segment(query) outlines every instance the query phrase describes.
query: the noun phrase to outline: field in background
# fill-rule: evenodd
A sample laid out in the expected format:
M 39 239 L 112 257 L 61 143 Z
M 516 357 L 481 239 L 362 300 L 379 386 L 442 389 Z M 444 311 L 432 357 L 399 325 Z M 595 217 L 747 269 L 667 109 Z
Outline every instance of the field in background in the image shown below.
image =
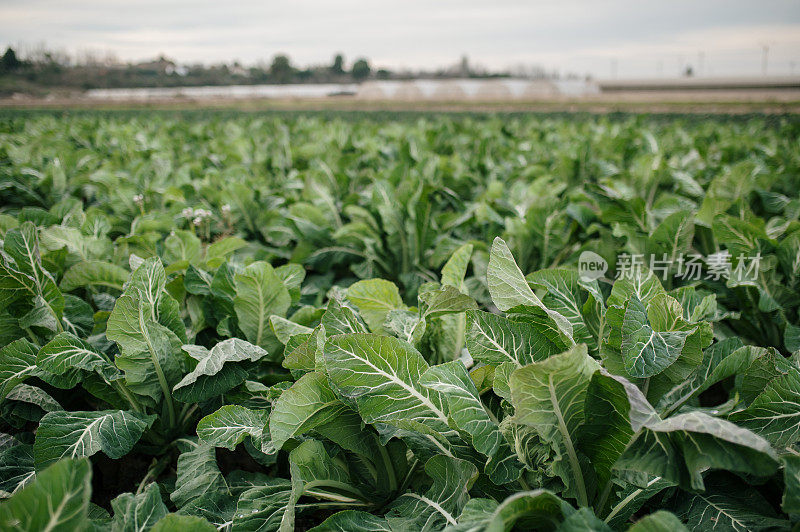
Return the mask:
M 477 80 L 473 79 L 389 81 L 372 81 L 361 84 L 306 84 L 217 86 L 89 90 L 85 92 L 53 91 L 47 97 L 39 98 L 20 94 L 0 100 L 0 107 L 21 108 L 78 108 L 97 109 L 142 108 L 164 109 L 235 108 L 246 110 L 345 110 L 434 111 L 545 111 L 741 113 L 795 113 L 800 111 L 800 77 L 777 78 L 730 78 L 710 79 L 696 78 L 653 80 L 611 80 L 607 81 L 571 80 L 556 81 L 509 79 Z

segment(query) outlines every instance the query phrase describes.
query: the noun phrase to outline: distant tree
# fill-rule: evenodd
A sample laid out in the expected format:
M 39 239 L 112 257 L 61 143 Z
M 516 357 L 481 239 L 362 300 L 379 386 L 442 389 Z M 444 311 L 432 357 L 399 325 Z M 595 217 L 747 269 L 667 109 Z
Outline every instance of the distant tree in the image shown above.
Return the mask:
M 391 73 L 389 70 L 385 69 L 381 68 L 383 69 L 379 69 L 376 73 L 377 78 L 383 80 L 388 79 L 391 77 Z
M 294 69 L 291 64 L 289 58 L 285 55 L 276 55 L 273 59 L 270 69 L 270 74 L 273 80 L 282 83 L 286 83 L 292 81 L 294 74 Z
M 365 79 L 369 76 L 371 72 L 371 68 L 367 60 L 363 58 L 356 60 L 353 66 L 351 74 L 354 79 L 360 81 Z
M 8 47 L 6 51 L 0 60 L 0 72 L 11 72 L 18 69 L 22 64 L 17 57 L 15 52 L 12 48 Z
M 335 75 L 340 75 L 344 74 L 344 56 L 341 54 L 337 54 L 334 58 L 332 66 L 330 68 L 331 73 Z

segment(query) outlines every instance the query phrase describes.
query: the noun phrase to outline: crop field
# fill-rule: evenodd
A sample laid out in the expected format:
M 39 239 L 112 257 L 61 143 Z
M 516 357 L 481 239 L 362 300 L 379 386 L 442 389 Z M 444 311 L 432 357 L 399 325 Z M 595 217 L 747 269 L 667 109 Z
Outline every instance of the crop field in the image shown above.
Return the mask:
M 530 531 L 790 530 L 800 524 L 800 123 L 796 116 L 705 116 L 470 114 L 5 111 L 0 114 L 0 530 L 30 531 Z

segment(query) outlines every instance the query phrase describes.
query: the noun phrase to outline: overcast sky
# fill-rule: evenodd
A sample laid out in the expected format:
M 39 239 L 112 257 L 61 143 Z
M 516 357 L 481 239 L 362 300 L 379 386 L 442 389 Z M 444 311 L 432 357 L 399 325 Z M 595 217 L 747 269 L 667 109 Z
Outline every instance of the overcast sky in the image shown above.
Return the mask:
M 596 1 L 584 0 L 529 1 L 517 0 L 241 0 L 0 0 L 0 41 L 12 45 L 44 44 L 75 54 L 83 51 L 112 52 L 122 60 L 140 60 L 163 54 L 178 61 L 208 63 L 237 60 L 248 64 L 268 60 L 276 53 L 286 53 L 299 65 L 329 63 L 334 52 L 342 51 L 349 63 L 358 56 L 368 56 L 374 66 L 428 68 L 454 64 L 464 53 L 474 62 L 495 69 L 521 65 L 539 65 L 551 70 L 610 77 L 615 67 L 618 76 L 673 76 L 689 63 L 699 75 L 761 74 L 762 48 L 769 45 L 768 70 L 769 74 L 800 74 L 800 0 L 764 0 L 754 1 L 718 0 Z

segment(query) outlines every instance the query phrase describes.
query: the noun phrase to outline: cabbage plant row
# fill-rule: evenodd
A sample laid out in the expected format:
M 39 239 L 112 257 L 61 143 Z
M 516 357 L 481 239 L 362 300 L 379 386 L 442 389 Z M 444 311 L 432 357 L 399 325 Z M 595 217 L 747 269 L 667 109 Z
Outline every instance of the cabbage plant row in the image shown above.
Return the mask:
M 800 521 L 800 153 L 796 120 L 751 118 L 702 120 L 645 118 L 435 117 L 184 115 L 5 115 L 0 126 L 0 530 L 240 531 L 789 530 Z M 702 270 L 697 276 L 685 275 L 690 260 Z M 586 269 L 586 256 L 602 269 Z

